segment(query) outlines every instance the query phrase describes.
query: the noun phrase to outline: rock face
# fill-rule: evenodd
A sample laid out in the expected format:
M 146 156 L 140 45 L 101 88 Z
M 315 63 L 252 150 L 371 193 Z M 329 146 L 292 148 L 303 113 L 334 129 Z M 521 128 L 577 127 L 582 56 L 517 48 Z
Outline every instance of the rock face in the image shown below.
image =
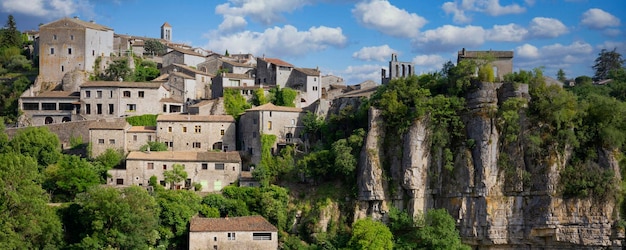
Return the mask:
M 612 200 L 600 202 L 592 198 L 584 199 L 565 199 L 560 196 L 558 189 L 560 174 L 571 154 L 569 148 L 550 156 L 553 160 L 542 163 L 529 159 L 522 146 L 526 139 L 521 137 L 517 143 L 504 144 L 496 125 L 496 115 L 499 105 L 508 98 L 517 97 L 529 99 L 527 85 L 516 86 L 487 83 L 479 83 L 477 89 L 466 95 L 467 113 L 463 118 L 469 143 L 452 150 L 456 154 L 453 171 L 443 169 L 440 157 L 432 153 L 437 151 L 430 148 L 428 124 L 428 118 L 414 121 L 406 133 L 400 136 L 400 141 L 391 145 L 383 145 L 386 136 L 380 111 L 371 108 L 368 133 L 362 149 L 358 167 L 358 198 L 355 209 L 355 219 L 370 216 L 384 220 L 390 206 L 395 206 L 415 215 L 432 208 L 445 208 L 455 219 L 464 242 L 479 249 L 586 249 L 609 248 L 620 249 L 624 238 L 623 231 L 616 230 L 614 226 L 619 217 L 616 201 Z M 621 180 L 618 164 L 612 152 L 600 149 L 598 164 L 605 168 L 612 169 Z M 498 160 L 505 155 L 510 158 L 511 168 L 508 175 L 499 167 Z M 531 125 L 522 117 L 519 122 L 522 129 Z M 523 176 L 529 174 L 530 178 Z

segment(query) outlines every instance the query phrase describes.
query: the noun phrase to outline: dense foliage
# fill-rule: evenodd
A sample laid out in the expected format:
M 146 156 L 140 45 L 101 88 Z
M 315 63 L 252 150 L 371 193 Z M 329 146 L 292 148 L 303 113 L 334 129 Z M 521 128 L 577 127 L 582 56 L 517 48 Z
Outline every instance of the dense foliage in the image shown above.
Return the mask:
M 126 121 L 132 126 L 154 126 L 158 125 L 156 120 L 158 115 L 148 114 L 144 114 L 146 115 L 137 116 L 125 117 Z

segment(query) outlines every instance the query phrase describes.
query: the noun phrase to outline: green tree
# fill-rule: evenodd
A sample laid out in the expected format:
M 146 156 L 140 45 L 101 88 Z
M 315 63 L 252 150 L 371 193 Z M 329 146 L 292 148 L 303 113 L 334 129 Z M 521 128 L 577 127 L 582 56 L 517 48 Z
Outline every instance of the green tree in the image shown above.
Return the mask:
M 353 249 L 393 249 L 393 236 L 391 232 L 387 226 L 381 222 L 374 221 L 370 218 L 358 219 L 354 224 L 353 227 L 352 237 L 350 238 L 349 245 Z
M 226 113 L 232 116 L 237 120 L 242 113 L 247 109 L 251 107 L 250 105 L 237 89 L 224 89 L 224 106 Z
M 148 144 L 143 145 L 140 147 L 140 151 L 144 152 L 149 151 L 167 151 L 168 149 L 167 145 L 165 143 L 161 142 L 154 141 L 150 141 L 146 143 Z
M 560 82 L 565 82 L 567 80 L 566 75 L 563 69 L 559 69 L 557 73 L 557 80 L 562 81 Z
M 273 87 L 275 88 L 270 89 L 270 98 L 272 103 L 278 106 L 296 107 L 295 106 L 295 100 L 297 96 L 297 92 L 294 90 L 290 88 L 282 88 L 282 90 L 279 86 Z
M 107 148 L 105 152 L 101 154 L 94 159 L 94 161 L 99 163 L 103 165 L 103 167 L 107 170 L 111 169 L 121 164 L 124 159 L 124 155 L 123 150 L 119 149 Z
M 121 190 L 114 188 L 97 186 L 77 196 L 76 202 L 80 207 L 78 211 L 78 218 L 81 228 L 77 230 L 80 242 L 75 243 L 74 247 L 85 249 L 147 249 L 155 245 L 158 237 L 158 221 L 159 207 L 156 201 L 144 188 L 136 186 L 126 188 Z
M 135 126 L 154 126 L 158 125 L 156 120 L 158 115 L 150 114 L 145 114 L 145 115 L 126 117 L 126 119 L 125 119 L 130 125 Z
M 268 101 L 263 88 L 259 88 L 255 90 L 254 89 L 253 95 L 251 101 L 252 105 L 259 106 L 268 103 Z
M 160 234 L 159 245 L 164 246 L 168 249 L 188 249 L 188 235 L 189 231 L 188 226 L 189 221 L 193 216 L 197 214 L 201 207 L 201 197 L 192 191 L 186 190 L 169 190 L 161 189 L 156 192 L 155 198 L 160 207 L 159 222 L 160 220 Z
M 602 49 L 595 61 L 595 63 L 592 68 L 593 68 L 595 72 L 594 77 L 595 80 L 602 80 L 606 79 L 611 71 L 621 69 L 624 62 L 622 58 L 620 53 L 616 52 L 616 47 L 611 51 L 607 51 L 606 49 Z
M 495 78 L 493 68 L 491 65 L 492 64 L 485 64 L 480 67 L 478 71 L 478 78 L 480 81 L 487 82 L 494 82 L 495 80 Z
M 150 39 L 145 41 L 144 48 L 145 52 L 143 53 L 146 54 L 160 56 L 166 53 L 167 51 L 167 47 L 162 43 L 157 40 L 154 39 Z
M 202 213 L 206 216 L 210 215 L 214 216 L 214 212 L 215 210 L 219 211 L 219 217 L 236 216 L 244 216 L 251 215 L 245 202 L 245 201 L 237 199 L 230 199 L 223 196 L 219 194 L 209 194 L 203 198 L 201 204 L 207 207 L 202 209 Z
M 128 64 L 128 59 L 124 58 L 113 61 L 106 69 L 105 72 L 105 79 L 111 81 L 118 81 L 120 78 L 124 81 L 132 81 L 132 73 L 133 73 Z
M 89 188 L 98 185 L 101 181 L 100 174 L 96 168 L 86 160 L 74 155 L 63 155 L 55 165 L 51 165 L 46 168 L 44 186 L 54 196 L 56 201 L 71 201 L 76 195 L 85 191 Z
M 140 65 L 139 66 L 135 68 L 134 77 L 133 77 L 135 82 L 145 82 L 150 81 L 156 78 L 160 75 L 160 72 L 157 67 L 156 63 L 155 63 L 151 61 L 142 61 Z
M 1 35 L 0 38 L 2 38 L 0 41 L 0 47 L 15 47 L 20 48 L 22 44 L 21 34 L 17 29 L 15 20 L 13 16 L 14 15 L 9 15 L 5 26 L 1 31 Z
M 45 191 L 37 184 L 40 176 L 37 163 L 33 158 L 15 153 L 0 154 L 0 248 L 5 249 L 54 249 L 62 246 L 62 230 L 61 223 L 53 208 L 47 205 L 49 198 Z
M 44 126 L 40 127 L 30 127 L 20 130 L 12 139 L 9 144 L 12 150 L 17 153 L 35 158 L 40 166 L 44 167 L 57 162 L 61 155 L 60 147 L 60 143 L 56 134 L 50 132 L 48 128 Z
M 417 232 L 417 236 L 419 243 L 419 248 L 422 249 L 465 249 L 469 250 L 471 247 L 462 244 L 458 231 L 455 226 L 455 222 L 445 209 L 434 209 L 427 212 L 420 229 Z
M 164 171 L 163 176 L 164 174 L 164 180 L 166 183 L 170 183 L 170 189 L 174 189 L 176 183 L 179 183 L 187 179 L 188 173 L 184 170 L 184 166 L 183 166 L 179 164 L 175 164 L 171 167 L 174 169 L 170 170 Z

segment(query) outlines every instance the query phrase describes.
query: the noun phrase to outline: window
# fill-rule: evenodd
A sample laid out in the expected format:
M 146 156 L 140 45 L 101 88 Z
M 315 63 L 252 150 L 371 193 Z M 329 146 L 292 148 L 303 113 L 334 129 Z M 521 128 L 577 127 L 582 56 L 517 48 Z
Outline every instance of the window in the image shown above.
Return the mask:
M 253 233 L 253 240 L 272 240 L 272 234 L 270 233 Z
M 132 112 L 136 111 L 136 104 L 127 104 L 127 111 L 131 111 Z
M 96 98 L 102 98 L 102 91 L 97 91 L 96 94 Z
M 104 139 L 98 139 L 98 144 L 104 144 Z
M 172 132 L 172 128 L 170 125 L 168 128 L 168 132 Z
M 114 114 L 114 104 L 109 104 L 109 114 Z
M 64 67 L 65 66 L 61 65 L 61 72 L 64 72 Z
M 59 110 L 72 110 L 74 109 L 74 105 L 71 103 L 59 103 Z
M 42 106 L 42 110 L 56 110 L 57 106 L 56 108 L 56 103 L 43 103 L 41 104 Z
M 215 170 L 224 170 L 224 163 L 215 163 Z
M 169 142 L 169 147 L 173 147 L 173 142 Z
M 220 135 L 223 135 L 221 136 L 225 135 L 225 130 L 223 129 L 220 130 Z
M 195 127 L 195 133 L 201 133 L 201 126 L 197 125 Z
M 39 104 L 37 103 L 23 103 L 23 110 L 39 110 Z
M 91 96 L 91 91 L 85 91 L 85 98 L 90 98 Z
M 68 48 L 68 55 L 71 55 L 72 53 L 72 48 Z
M 256 138 L 257 137 L 257 133 L 255 132 L 253 132 L 253 138 Z
M 234 232 L 229 232 L 231 233 L 227 233 L 228 239 L 229 240 L 234 240 L 236 239 L 235 234 Z
M 182 127 L 182 132 L 185 133 L 187 132 L 187 127 L 185 126 Z
M 313 91 L 317 91 L 318 89 L 318 87 L 317 86 L 313 86 Z
M 201 148 L 201 142 L 193 142 L 192 145 L 193 148 Z
M 294 125 L 295 125 L 295 119 L 291 119 L 291 124 Z
M 154 168 L 154 163 L 153 162 L 149 162 L 148 164 L 147 162 L 147 169 L 149 170 L 153 170 Z
M 269 117 L 272 117 L 272 111 L 269 111 Z
M 144 98 L 144 91 L 139 91 L 138 94 L 139 99 L 140 98 Z
M 270 130 L 272 129 L 272 121 L 268 121 L 267 126 L 269 131 Z
M 206 163 L 202 163 L 201 168 L 202 166 L 202 170 L 207 170 L 208 168 L 208 164 Z
M 109 144 L 110 144 L 114 145 L 116 141 L 114 140 L 116 139 L 109 139 Z
M 133 141 L 137 141 L 137 135 L 133 135 Z
M 92 50 L 92 56 L 95 56 L 95 50 Z
M 124 179 L 120 178 L 116 179 L 116 184 L 119 185 L 123 185 L 124 183 Z
M 148 135 L 148 141 L 152 141 L 152 136 L 150 135 Z
M 102 104 L 97 104 L 97 114 L 102 114 Z
M 55 34 L 53 34 L 53 40 L 57 40 L 57 35 Z
M 74 35 L 70 35 L 70 39 L 73 40 L 74 40 Z
M 162 168 L 164 169 L 162 170 L 167 170 L 167 165 L 165 164 L 163 164 Z
M 257 124 L 257 120 L 255 117 L 253 120 L 253 124 L 256 125 Z
M 110 98 L 113 98 L 113 91 L 110 91 Z
M 53 55 L 54 55 L 54 48 L 50 48 L 50 54 Z
M 85 104 L 85 110 L 86 114 L 91 114 L 91 105 L 89 104 Z
M 131 95 L 130 91 L 123 91 L 123 97 L 130 98 L 131 96 Z

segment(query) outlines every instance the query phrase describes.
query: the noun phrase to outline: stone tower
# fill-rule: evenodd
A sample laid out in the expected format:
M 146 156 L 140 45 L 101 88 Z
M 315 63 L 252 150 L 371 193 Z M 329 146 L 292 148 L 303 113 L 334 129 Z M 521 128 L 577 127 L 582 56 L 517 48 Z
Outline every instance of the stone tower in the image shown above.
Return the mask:
M 168 40 L 166 41 L 171 41 L 172 33 L 172 27 L 169 23 L 165 22 L 161 27 L 161 39 Z
M 415 74 L 413 64 L 409 62 L 399 62 L 397 58 L 397 54 L 392 52 L 391 59 L 389 62 L 389 75 L 387 75 L 387 71 L 384 69 L 381 70 L 381 83 L 384 84 L 388 83 L 391 79 L 408 77 Z

